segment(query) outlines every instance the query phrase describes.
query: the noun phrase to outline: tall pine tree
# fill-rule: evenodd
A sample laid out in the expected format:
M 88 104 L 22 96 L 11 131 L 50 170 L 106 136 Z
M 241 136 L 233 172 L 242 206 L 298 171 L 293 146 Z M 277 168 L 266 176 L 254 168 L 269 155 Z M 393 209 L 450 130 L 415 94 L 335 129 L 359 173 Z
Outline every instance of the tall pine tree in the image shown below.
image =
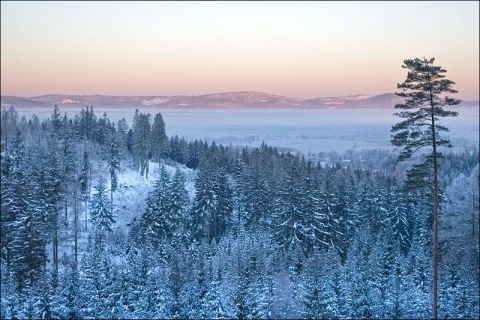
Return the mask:
M 446 70 L 439 66 L 434 65 L 435 59 L 416 58 L 404 60 L 403 68 L 408 69 L 407 79 L 396 87 L 403 90 L 396 95 L 406 98 L 405 103 L 395 105 L 395 109 L 402 109 L 396 115 L 405 119 L 392 127 L 393 136 L 391 142 L 394 146 L 403 148 L 398 160 L 405 160 L 412 157 L 417 150 L 427 148 L 431 150 L 424 157 L 424 161 L 413 166 L 408 173 L 408 184 L 414 188 L 424 187 L 427 183 L 433 190 L 433 297 L 432 301 L 433 319 L 437 318 L 438 245 L 438 217 L 439 205 L 438 162 L 442 155 L 438 149 L 442 146 L 451 146 L 450 141 L 440 136 L 440 132 L 446 132 L 450 130 L 439 123 L 441 118 L 458 116 L 457 112 L 447 110 L 443 107 L 458 105 L 460 100 L 441 95 L 458 92 L 451 87 L 456 83 L 445 78 Z

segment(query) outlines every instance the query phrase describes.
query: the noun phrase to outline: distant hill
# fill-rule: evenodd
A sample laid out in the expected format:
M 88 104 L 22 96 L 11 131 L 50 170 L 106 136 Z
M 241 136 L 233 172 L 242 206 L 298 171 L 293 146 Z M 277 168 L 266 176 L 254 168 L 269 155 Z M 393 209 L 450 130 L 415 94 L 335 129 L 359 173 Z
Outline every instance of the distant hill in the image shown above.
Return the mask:
M 253 108 L 257 109 L 266 108 L 288 108 L 301 109 L 306 108 L 313 109 L 318 108 L 322 109 L 374 108 L 392 108 L 395 104 L 403 102 L 402 98 L 397 96 L 393 93 L 386 93 L 372 96 L 360 94 L 340 97 L 327 97 L 311 99 L 299 99 L 257 92 L 246 91 L 244 92 L 231 92 L 192 96 L 118 96 L 96 95 L 64 95 L 56 94 L 25 98 L 12 96 L 1 96 L 1 106 L 28 107 L 52 107 L 56 105 L 60 108 L 66 108 L 71 107 L 77 109 L 87 106 L 114 108 L 143 108 L 147 107 L 162 108 L 209 108 L 222 109 Z M 479 107 L 479 101 L 462 101 L 460 107 Z

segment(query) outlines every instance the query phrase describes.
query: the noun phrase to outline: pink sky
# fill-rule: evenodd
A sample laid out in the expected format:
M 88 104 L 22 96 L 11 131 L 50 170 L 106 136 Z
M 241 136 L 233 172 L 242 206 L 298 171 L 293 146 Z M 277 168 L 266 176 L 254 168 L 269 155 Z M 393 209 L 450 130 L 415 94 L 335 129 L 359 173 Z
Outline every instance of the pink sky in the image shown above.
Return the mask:
M 467 100 L 479 100 L 479 2 L 322 2 L 40 2 L 1 2 L 1 94 L 27 97 L 48 94 L 165 95 L 193 95 L 232 91 L 256 91 L 298 98 L 308 98 L 357 94 L 378 94 L 397 91 L 396 85 L 405 79 L 407 71 L 401 68 L 404 59 L 419 57 L 436 57 L 436 64 L 447 69 L 447 78 L 456 82 L 458 97 Z

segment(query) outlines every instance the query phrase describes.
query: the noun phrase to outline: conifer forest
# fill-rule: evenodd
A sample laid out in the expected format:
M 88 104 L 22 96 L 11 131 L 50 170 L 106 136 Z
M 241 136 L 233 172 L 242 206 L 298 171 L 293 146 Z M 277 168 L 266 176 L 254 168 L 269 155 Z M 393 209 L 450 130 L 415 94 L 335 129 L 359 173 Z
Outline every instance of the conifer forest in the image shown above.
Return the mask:
M 400 162 L 392 151 L 368 151 L 325 154 L 326 163 L 307 160 L 304 156 L 281 152 L 264 144 L 259 148 L 239 148 L 168 136 L 161 112 L 154 116 L 136 111 L 130 128 L 125 119 L 112 123 L 106 114 L 98 116 L 90 106 L 70 118 L 55 106 L 49 118 L 41 121 L 36 116 L 20 118 L 13 106 L 1 110 L 1 229 L 1 318 L 274 318 L 427 318 L 431 316 L 432 199 L 429 187 L 410 189 L 405 184 L 407 162 Z M 479 318 L 479 271 L 478 222 L 479 158 L 478 148 L 466 148 L 463 152 L 446 152 L 441 160 L 439 176 L 440 191 L 438 312 L 440 317 L 461 318 Z M 128 173 L 153 182 L 142 186 L 131 186 Z

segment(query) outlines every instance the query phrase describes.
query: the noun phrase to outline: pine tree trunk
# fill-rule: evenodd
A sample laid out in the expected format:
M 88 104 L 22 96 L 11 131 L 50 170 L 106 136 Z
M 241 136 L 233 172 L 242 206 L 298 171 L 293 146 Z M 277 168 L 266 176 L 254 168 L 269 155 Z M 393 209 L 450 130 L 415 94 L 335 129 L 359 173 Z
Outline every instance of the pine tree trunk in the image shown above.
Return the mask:
M 111 193 L 111 204 L 110 202 L 111 208 L 111 214 L 113 215 L 114 210 L 113 199 L 113 189 L 111 185 L 111 191 L 110 189 Z
M 149 160 L 147 155 L 146 164 L 146 179 L 148 179 L 149 167 Z
M 472 192 L 472 238 L 475 239 L 475 194 L 476 193 Z
M 57 217 L 55 217 L 54 231 L 53 246 L 53 257 L 55 268 L 56 273 L 58 273 L 58 224 Z
M 438 188 L 437 165 L 437 160 L 434 154 L 434 180 L 433 185 L 434 183 L 433 198 L 433 319 L 437 319 L 437 304 L 438 282 Z
M 85 226 L 86 226 L 85 230 L 87 231 L 88 229 L 88 198 L 90 197 L 91 191 L 92 174 L 92 170 L 90 166 L 89 172 L 88 189 L 88 196 L 86 200 L 85 201 Z
M 69 200 L 65 199 L 65 204 L 64 208 L 65 216 L 65 223 L 68 224 L 68 219 L 67 215 L 68 207 L 68 201 Z
M 210 232 L 210 222 L 208 221 L 206 222 L 207 226 L 206 230 L 207 236 L 207 243 L 210 244 L 210 237 L 211 239 Z
M 437 307 L 438 275 L 438 188 L 437 165 L 437 160 L 434 152 L 434 236 L 433 251 L 434 249 L 433 256 L 433 319 L 437 319 Z
M 433 213 L 434 217 L 433 244 L 433 319 L 437 319 L 437 305 L 438 283 L 438 211 L 439 207 L 438 200 L 438 172 L 436 142 L 435 119 L 434 115 L 434 111 L 433 94 L 430 92 L 431 114 L 432 136 L 433 158 L 434 190 L 434 204 Z
M 32 257 L 33 251 L 33 237 L 29 235 L 28 240 L 29 256 L 29 260 L 32 261 L 33 259 L 33 255 Z M 31 235 L 33 234 L 32 225 L 33 218 L 31 209 L 30 211 L 29 209 L 29 223 L 27 224 L 28 230 L 28 234 Z M 34 272 L 29 272 L 29 281 L 30 287 L 32 287 L 34 282 Z
M 75 258 L 74 256 L 75 262 L 75 269 L 77 269 L 78 257 L 78 229 L 77 222 L 78 218 L 77 205 L 77 188 L 75 183 L 74 200 L 74 252 Z

